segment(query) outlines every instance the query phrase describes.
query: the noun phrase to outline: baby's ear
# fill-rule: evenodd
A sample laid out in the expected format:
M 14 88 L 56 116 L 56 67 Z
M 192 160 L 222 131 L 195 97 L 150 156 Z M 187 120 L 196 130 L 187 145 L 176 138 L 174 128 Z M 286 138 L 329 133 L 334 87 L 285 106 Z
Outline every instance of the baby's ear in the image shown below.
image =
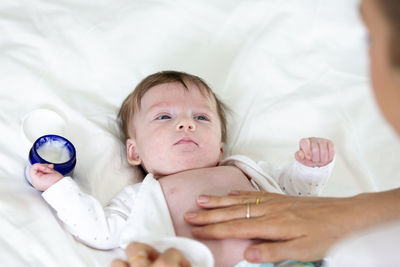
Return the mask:
M 131 139 L 127 139 L 126 143 L 127 159 L 129 164 L 135 166 L 139 165 L 141 164 L 141 160 L 137 151 L 136 146 L 136 142 L 134 139 L 130 138 Z

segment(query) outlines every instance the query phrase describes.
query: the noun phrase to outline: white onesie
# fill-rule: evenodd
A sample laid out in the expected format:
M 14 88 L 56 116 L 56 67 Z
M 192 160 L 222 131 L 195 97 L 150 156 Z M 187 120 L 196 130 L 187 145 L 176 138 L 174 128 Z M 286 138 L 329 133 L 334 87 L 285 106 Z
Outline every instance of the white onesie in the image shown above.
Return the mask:
M 161 251 L 173 246 L 180 250 L 193 266 L 205 267 L 212 266 L 214 261 L 211 251 L 203 244 L 195 240 L 176 236 L 173 225 L 161 187 L 159 182 L 149 173 L 142 182 L 125 187 L 105 208 L 94 198 L 82 192 L 76 183 L 69 177 L 65 177 L 41 194 L 48 204 L 56 211 L 59 218 L 65 225 L 66 229 L 78 239 L 89 246 L 100 249 L 112 249 L 118 247 L 125 248 L 130 242 L 135 241 L 146 243 Z M 220 165 L 234 165 L 243 171 L 258 190 L 285 194 L 306 196 L 319 194 L 329 177 L 333 167 L 333 162 L 326 166 L 313 168 L 305 166 L 296 161 L 286 168 L 279 170 L 264 162 L 257 163 L 245 156 L 235 155 L 224 160 Z

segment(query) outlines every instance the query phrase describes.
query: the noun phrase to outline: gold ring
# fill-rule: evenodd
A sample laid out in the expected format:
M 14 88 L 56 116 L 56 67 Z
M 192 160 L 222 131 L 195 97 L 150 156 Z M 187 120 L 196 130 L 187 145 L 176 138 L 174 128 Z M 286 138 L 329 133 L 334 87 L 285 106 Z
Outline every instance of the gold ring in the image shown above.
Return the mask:
M 140 259 L 147 259 L 147 254 L 145 252 L 141 251 L 139 251 L 138 254 L 137 254 L 133 256 L 129 257 L 128 262 L 128 263 L 132 264 L 136 261 Z
M 257 196 L 255 204 L 258 205 L 260 202 L 260 196 Z
M 246 217 L 247 219 L 251 218 L 250 209 L 250 203 L 247 203 L 247 208 Z

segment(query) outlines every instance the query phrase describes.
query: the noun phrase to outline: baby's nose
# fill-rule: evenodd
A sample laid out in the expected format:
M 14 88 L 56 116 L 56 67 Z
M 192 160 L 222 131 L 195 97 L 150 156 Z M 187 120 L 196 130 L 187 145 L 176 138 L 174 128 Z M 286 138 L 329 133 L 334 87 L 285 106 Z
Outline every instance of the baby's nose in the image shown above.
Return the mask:
M 193 121 L 193 120 L 186 118 L 184 119 L 182 119 L 177 125 L 177 131 L 194 131 L 195 129 L 195 125 Z

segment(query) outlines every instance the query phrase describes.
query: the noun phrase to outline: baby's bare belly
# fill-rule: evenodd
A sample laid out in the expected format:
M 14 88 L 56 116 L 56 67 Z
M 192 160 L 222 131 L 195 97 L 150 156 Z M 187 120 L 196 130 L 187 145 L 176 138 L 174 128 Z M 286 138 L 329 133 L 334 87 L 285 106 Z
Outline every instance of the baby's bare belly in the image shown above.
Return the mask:
M 192 170 L 164 177 L 159 180 L 167 202 L 174 226 L 176 234 L 179 236 L 194 238 L 191 233 L 192 226 L 186 223 L 183 218 L 184 213 L 190 210 L 197 210 L 201 209 L 196 205 L 196 199 L 199 194 L 222 195 L 226 195 L 232 190 L 255 190 L 245 175 L 238 168 L 231 166 L 219 166 L 217 167 Z M 216 267 L 226 266 L 228 267 L 232 266 L 243 259 L 243 253 L 245 248 L 253 242 L 251 240 L 237 239 L 227 239 L 223 240 L 198 240 L 210 248 L 214 256 Z

